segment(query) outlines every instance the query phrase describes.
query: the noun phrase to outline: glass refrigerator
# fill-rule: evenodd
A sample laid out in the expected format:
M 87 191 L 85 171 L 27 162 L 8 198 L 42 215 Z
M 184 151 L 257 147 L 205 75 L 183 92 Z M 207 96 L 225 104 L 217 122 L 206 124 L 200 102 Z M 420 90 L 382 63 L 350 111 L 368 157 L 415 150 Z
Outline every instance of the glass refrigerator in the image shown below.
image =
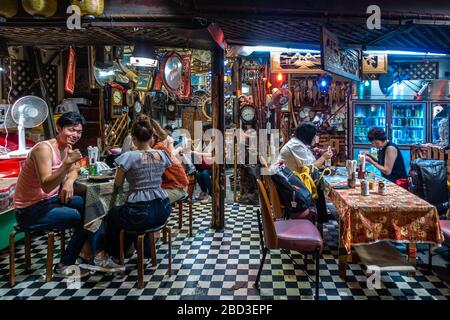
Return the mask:
M 427 113 L 426 102 L 390 101 L 354 101 L 352 105 L 351 120 L 351 131 L 352 153 L 355 160 L 360 151 L 365 151 L 370 153 L 371 145 L 368 139 L 367 135 L 370 129 L 374 127 L 382 128 L 386 133 L 388 139 L 398 145 L 404 159 L 407 171 L 409 171 L 410 157 L 410 145 L 416 143 L 423 143 L 427 141 Z M 372 165 L 367 169 L 380 173 Z
M 444 146 L 447 146 L 449 142 L 449 123 L 448 123 L 450 115 L 450 101 L 439 102 L 435 101 L 431 103 L 431 108 L 430 106 L 431 116 L 430 141 L 435 144 L 440 144 Z

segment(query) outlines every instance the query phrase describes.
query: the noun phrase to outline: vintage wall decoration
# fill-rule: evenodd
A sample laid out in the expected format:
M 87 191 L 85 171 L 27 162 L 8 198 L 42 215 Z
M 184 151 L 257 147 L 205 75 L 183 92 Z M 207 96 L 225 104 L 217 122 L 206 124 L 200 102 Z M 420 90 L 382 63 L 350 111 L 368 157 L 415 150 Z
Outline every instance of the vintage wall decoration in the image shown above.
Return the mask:
M 318 74 L 323 73 L 322 67 L 321 58 L 320 54 L 312 53 L 291 52 L 271 51 L 270 56 L 270 65 L 271 73 L 293 73 L 314 74 Z
M 366 74 L 385 73 L 387 73 L 388 69 L 388 66 L 387 53 L 371 53 L 363 52 L 362 57 L 362 72 Z
M 19 6 L 18 5 L 18 0 L 2 0 L 2 6 L 0 9 L 0 17 L 8 18 L 12 18 L 14 16 L 18 13 Z
M 190 63 L 191 57 L 186 55 L 182 56 L 174 51 L 171 51 L 166 54 L 163 61 L 161 69 L 161 76 L 163 84 L 168 91 L 172 93 L 177 95 L 181 99 L 188 99 L 190 96 Z
M 321 51 L 322 65 L 324 70 L 358 82 L 360 79 L 360 51 L 349 48 L 332 33 L 322 26 L 321 35 Z
M 140 91 L 150 91 L 154 76 L 150 73 L 141 73 L 143 74 L 139 74 L 139 79 L 136 85 L 135 90 Z

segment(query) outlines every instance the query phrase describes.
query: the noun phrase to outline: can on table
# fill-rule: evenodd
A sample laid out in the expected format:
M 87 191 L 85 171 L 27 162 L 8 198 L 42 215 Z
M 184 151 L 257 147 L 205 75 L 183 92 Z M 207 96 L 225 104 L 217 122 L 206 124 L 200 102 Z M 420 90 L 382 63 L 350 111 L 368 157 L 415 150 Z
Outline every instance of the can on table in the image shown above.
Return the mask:
M 378 184 L 378 193 L 382 195 L 385 195 L 386 193 L 386 184 L 384 182 L 380 181 Z
M 361 195 L 366 196 L 370 195 L 369 194 L 369 188 L 368 181 L 363 179 L 362 181 L 361 179 Z
M 89 166 L 89 175 L 96 175 L 97 173 L 97 164 L 95 163 L 91 164 Z

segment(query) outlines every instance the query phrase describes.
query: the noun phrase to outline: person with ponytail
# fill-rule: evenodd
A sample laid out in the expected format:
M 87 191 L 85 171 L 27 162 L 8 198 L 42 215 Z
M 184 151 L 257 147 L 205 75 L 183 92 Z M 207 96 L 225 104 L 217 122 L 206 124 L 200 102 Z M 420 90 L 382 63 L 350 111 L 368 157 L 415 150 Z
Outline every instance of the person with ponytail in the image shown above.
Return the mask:
M 164 172 L 162 180 L 162 187 L 167 193 L 171 202 L 172 203 L 177 201 L 183 197 L 186 194 L 189 181 L 185 171 L 183 165 L 177 156 L 182 148 L 175 149 L 173 143 L 174 141 L 160 125 L 153 119 L 150 120 L 153 127 L 155 136 L 153 148 L 157 150 L 163 150 L 168 154 L 172 161 L 172 166 L 168 167 Z
M 121 229 L 136 231 L 150 229 L 165 224 L 171 212 L 172 207 L 167 192 L 161 187 L 163 172 L 173 164 L 170 157 L 165 151 L 152 149 L 155 139 L 153 127 L 148 116 L 142 114 L 133 122 L 131 130 L 132 141 L 136 149 L 123 154 L 115 160 L 117 166 L 114 184 L 116 188 L 120 188 L 126 179 L 129 184 L 129 191 L 127 200 L 123 205 L 112 208 L 107 217 L 107 228 L 106 237 L 109 254 L 115 257 L 119 257 L 119 234 Z M 133 237 L 125 237 L 125 251 L 129 248 L 133 241 Z M 148 250 L 149 246 L 145 244 L 145 256 L 149 255 Z

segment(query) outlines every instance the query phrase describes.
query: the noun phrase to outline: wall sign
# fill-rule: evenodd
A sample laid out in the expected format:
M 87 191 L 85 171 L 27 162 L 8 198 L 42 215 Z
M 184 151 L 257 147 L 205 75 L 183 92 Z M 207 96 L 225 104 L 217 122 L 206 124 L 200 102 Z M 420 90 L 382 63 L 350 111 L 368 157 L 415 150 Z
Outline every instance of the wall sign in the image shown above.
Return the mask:
M 359 81 L 360 79 L 360 51 L 349 48 L 332 33 L 322 26 L 321 38 L 322 64 L 324 70 L 349 79 Z
M 387 53 L 369 53 L 363 52 L 362 57 L 362 70 L 364 74 L 388 73 L 388 68 Z
M 321 59 L 321 55 L 316 53 L 286 52 L 271 51 L 270 56 L 270 65 L 271 73 L 288 73 L 311 74 L 319 74 L 323 73 Z

